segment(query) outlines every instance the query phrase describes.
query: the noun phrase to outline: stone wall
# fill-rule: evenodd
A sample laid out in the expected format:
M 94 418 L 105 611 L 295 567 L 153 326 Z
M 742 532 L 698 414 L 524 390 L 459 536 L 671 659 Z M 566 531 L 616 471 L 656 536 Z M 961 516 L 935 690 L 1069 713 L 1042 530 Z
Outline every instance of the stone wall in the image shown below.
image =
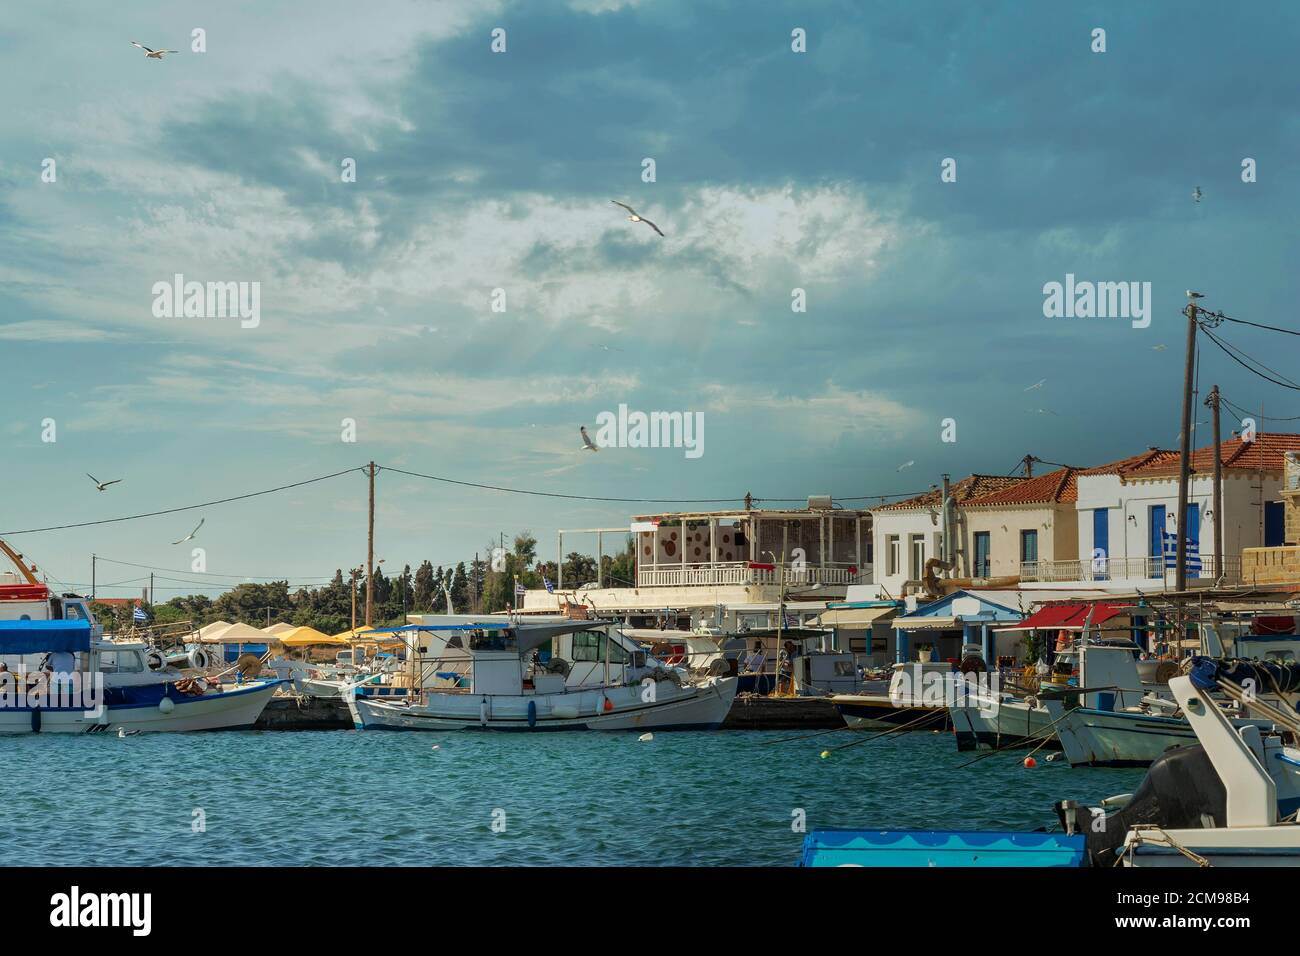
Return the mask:
M 1246 584 L 1300 584 L 1300 545 L 1268 548 L 1245 548 L 1242 553 L 1242 581 Z M 1288 508 L 1288 522 L 1290 519 L 1290 512 Z

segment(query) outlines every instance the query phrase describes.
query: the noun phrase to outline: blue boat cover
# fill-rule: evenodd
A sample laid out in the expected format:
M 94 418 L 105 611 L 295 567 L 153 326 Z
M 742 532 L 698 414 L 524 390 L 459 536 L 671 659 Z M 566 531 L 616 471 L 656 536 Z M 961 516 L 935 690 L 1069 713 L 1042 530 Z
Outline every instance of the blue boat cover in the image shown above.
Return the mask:
M 1253 686 L 1257 692 L 1277 691 L 1290 693 L 1300 689 L 1300 664 L 1251 660 L 1220 659 L 1195 657 L 1189 675 L 1196 688 L 1207 690 L 1217 689 L 1219 680 L 1226 680 L 1238 685 L 1245 685 L 1246 680 L 1253 681 Z
M 1086 838 L 1081 834 L 1071 836 L 1060 832 L 942 831 L 910 830 L 878 831 L 818 829 L 805 836 L 800 866 L 930 867 L 1083 867 Z
M 84 652 L 90 649 L 90 623 L 84 620 L 0 620 L 0 654 L 30 654 L 50 652 Z

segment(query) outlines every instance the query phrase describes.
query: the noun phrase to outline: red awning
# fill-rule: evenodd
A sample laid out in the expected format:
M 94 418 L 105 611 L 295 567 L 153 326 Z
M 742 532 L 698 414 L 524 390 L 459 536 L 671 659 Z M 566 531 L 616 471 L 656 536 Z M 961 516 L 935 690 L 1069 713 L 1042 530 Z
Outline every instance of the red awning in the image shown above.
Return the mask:
M 1097 625 L 1132 610 L 1132 605 L 1070 603 L 1044 606 L 1014 627 L 1018 629 L 1081 629 L 1087 620 L 1090 608 L 1092 612 L 1091 625 Z

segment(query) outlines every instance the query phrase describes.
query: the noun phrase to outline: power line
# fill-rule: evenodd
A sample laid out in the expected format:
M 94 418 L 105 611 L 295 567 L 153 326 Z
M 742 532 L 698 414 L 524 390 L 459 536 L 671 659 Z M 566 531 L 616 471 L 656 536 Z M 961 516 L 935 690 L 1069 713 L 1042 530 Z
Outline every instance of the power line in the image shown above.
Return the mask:
M 159 572 L 227 578 L 234 578 L 242 580 L 251 579 L 259 579 L 271 581 L 287 580 L 287 575 L 262 575 L 240 574 L 182 570 L 136 563 L 113 559 L 100 555 L 95 555 L 98 561 L 117 564 Z M 293 576 L 305 579 L 333 580 L 334 574 L 318 576 Z
M 264 490 L 192 505 L 178 507 L 151 512 L 100 520 L 21 530 L 12 530 L 0 532 L 0 536 L 36 533 L 101 525 L 183 512 L 271 494 L 334 478 L 356 471 L 361 471 L 361 468 L 350 468 L 342 471 Z
M 1238 347 L 1221 339 L 1218 341 L 1233 353 L 1248 361 L 1252 362 L 1271 374 L 1277 376 L 1285 382 L 1292 385 L 1297 384 L 1278 371 L 1268 366 L 1263 362 Z M 1207 334 L 1211 334 L 1207 330 Z
M 409 471 L 381 465 L 380 470 L 433 481 L 467 487 L 516 494 L 573 500 L 617 503 L 702 504 L 728 504 L 742 502 L 743 498 L 689 499 L 654 498 L 635 498 L 579 495 L 523 489 L 467 481 Z M 849 497 L 832 496 L 839 501 L 871 500 L 889 497 L 909 497 L 921 492 L 909 492 L 885 495 L 878 494 Z M 785 502 L 806 500 L 804 496 L 778 498 L 774 497 L 761 498 L 755 497 L 752 501 Z
M 1292 335 L 1300 335 L 1300 330 L 1289 329 L 1285 328 L 1272 326 L 1229 317 L 1220 312 L 1210 313 L 1202 309 L 1197 310 L 1219 320 L 1250 326 L 1266 330 L 1279 332 Z
M 1220 393 L 1220 399 L 1221 403 L 1237 414 L 1243 417 L 1250 417 L 1261 420 L 1279 422 L 1300 421 L 1300 416 L 1283 417 L 1271 416 L 1266 416 L 1256 412 L 1252 412 L 1226 399 Z
M 1254 374 L 1272 383 L 1291 390 L 1300 391 L 1300 386 L 1271 377 L 1248 364 L 1236 355 L 1208 329 L 1202 326 L 1201 331 L 1229 357 L 1235 362 Z

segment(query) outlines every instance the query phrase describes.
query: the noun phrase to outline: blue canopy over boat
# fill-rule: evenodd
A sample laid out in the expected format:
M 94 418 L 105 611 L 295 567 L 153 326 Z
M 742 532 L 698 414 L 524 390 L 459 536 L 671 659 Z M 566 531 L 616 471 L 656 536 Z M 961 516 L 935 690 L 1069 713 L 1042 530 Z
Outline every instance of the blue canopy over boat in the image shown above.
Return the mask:
M 51 652 L 87 652 L 90 648 L 90 622 L 83 620 L 0 620 L 0 654 L 29 654 Z

